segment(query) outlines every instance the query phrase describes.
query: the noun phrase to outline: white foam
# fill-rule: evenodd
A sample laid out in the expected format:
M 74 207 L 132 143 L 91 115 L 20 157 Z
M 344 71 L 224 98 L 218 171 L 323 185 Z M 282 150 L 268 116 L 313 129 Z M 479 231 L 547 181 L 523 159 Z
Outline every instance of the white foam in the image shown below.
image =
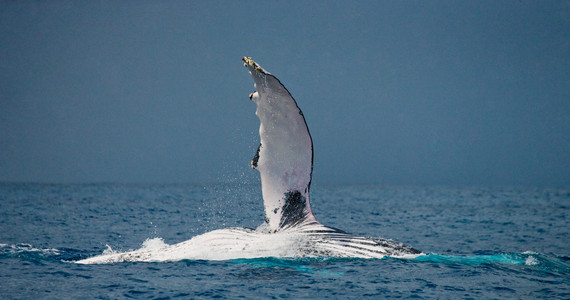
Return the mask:
M 61 254 L 59 250 L 54 248 L 48 248 L 44 249 L 36 248 L 29 244 L 22 243 L 22 244 L 11 245 L 7 244 L 0 244 L 0 247 L 9 249 L 9 252 L 15 253 L 28 252 L 38 252 L 42 254 L 57 255 Z
M 533 256 L 529 256 L 525 261 L 525 265 L 530 266 L 534 266 L 539 264 L 538 260 Z
M 103 251 L 102 255 L 106 255 L 115 254 L 118 252 L 114 250 L 113 250 L 111 246 L 107 244 L 104 246 L 108 247 Z
M 163 248 L 168 246 L 168 244 L 166 244 L 162 238 L 158 237 L 154 238 L 149 238 L 145 240 L 142 244 L 142 248 L 140 249 L 158 249 Z

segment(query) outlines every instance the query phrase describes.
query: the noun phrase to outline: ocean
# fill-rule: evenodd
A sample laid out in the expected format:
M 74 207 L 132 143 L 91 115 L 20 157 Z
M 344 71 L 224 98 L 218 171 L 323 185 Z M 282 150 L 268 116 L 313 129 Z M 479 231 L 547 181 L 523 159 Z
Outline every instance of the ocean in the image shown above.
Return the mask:
M 184 260 L 171 262 L 129 262 L 93 265 L 75 264 L 78 260 L 110 252 L 121 252 L 155 245 L 174 244 L 212 230 L 230 227 L 257 227 L 263 220 L 263 207 L 259 185 L 116 184 L 0 184 L 0 299 L 120 299 L 125 298 L 166 299 L 215 298 L 342 298 L 532 299 L 537 298 L 570 299 L 570 189 L 539 188 L 419 187 L 364 185 L 312 186 L 311 204 L 316 217 L 321 223 L 358 235 L 389 238 L 409 245 L 427 254 L 412 258 L 355 259 L 351 258 L 282 258 L 238 259 L 223 261 Z

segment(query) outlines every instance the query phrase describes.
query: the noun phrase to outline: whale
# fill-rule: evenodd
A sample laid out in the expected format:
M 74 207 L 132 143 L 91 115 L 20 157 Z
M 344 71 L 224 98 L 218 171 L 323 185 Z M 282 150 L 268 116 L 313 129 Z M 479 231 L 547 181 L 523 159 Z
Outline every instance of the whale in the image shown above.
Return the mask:
M 313 169 L 313 142 L 303 113 L 292 96 L 279 79 L 264 69 L 250 57 L 243 57 L 242 60 L 254 82 L 255 91 L 248 96 L 256 106 L 256 114 L 260 122 L 259 132 L 260 143 L 251 162 L 251 167 L 259 172 L 264 209 L 264 222 L 257 228 L 233 228 L 219 229 L 196 236 L 186 241 L 171 245 L 163 243 L 150 247 L 120 253 L 107 251 L 100 255 L 76 261 L 81 264 L 94 264 L 141 261 L 151 262 L 189 260 L 227 260 L 271 257 L 280 258 L 327 257 L 350 258 L 416 257 L 424 253 L 403 243 L 388 239 L 354 235 L 335 228 L 323 225 L 316 220 L 310 205 L 310 192 Z

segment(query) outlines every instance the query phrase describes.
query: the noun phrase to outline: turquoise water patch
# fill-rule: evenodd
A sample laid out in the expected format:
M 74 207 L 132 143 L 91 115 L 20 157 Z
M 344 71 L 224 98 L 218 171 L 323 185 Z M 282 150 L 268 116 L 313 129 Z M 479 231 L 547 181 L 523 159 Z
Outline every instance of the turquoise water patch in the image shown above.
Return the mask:
M 431 254 L 419 256 L 409 260 L 417 262 L 423 262 L 443 264 L 454 265 L 461 265 L 472 266 L 486 264 L 491 264 L 517 266 L 528 266 L 538 270 L 560 273 L 561 274 L 570 274 L 570 262 L 564 257 L 549 256 L 532 252 L 525 252 L 523 253 L 503 253 L 487 255 L 470 255 L 464 256 Z

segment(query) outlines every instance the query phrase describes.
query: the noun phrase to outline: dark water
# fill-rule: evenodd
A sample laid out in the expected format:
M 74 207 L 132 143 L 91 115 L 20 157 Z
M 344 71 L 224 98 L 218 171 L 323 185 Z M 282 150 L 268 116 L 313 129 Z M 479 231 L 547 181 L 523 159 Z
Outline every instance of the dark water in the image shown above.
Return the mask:
M 210 297 L 229 298 L 377 298 L 398 297 L 411 298 L 543 298 L 570 299 L 570 191 L 565 189 L 401 187 L 357 186 L 313 187 L 312 206 L 318 220 L 325 224 L 356 234 L 392 238 L 431 254 L 413 259 L 278 259 L 274 258 L 222 261 L 185 261 L 162 263 L 123 263 L 103 265 L 78 265 L 72 261 L 100 254 L 109 247 L 116 251 L 137 250 L 146 239 L 161 238 L 168 244 L 180 242 L 210 230 L 235 226 L 256 227 L 263 219 L 259 187 L 171 185 L 120 185 L 108 184 L 86 185 L 0 184 L 0 299 L 48 299 L 79 298 L 96 299 L 141 298 L 161 299 Z

